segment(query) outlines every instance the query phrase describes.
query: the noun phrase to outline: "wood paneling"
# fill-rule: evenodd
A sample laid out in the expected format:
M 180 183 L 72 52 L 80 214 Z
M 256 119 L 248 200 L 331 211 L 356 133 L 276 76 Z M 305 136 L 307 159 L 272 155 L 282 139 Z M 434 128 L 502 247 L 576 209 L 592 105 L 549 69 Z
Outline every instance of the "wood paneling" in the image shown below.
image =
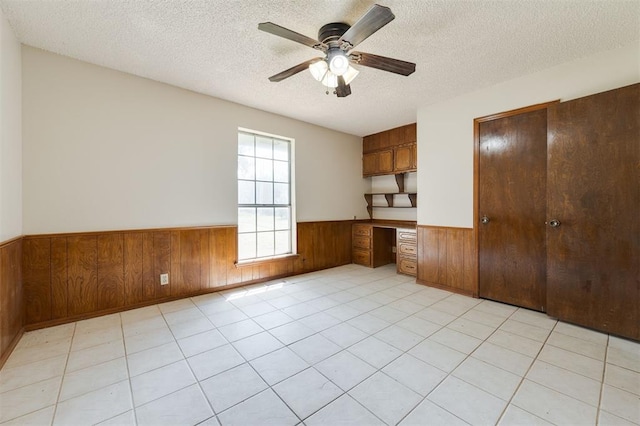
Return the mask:
M 93 233 L 28 236 L 24 238 L 22 270 L 24 270 L 25 324 L 32 328 L 60 323 L 172 299 L 200 294 L 222 288 L 351 263 L 351 221 L 298 223 L 298 255 L 240 265 L 236 264 L 237 228 L 228 226 L 158 230 L 97 232 Z M 169 274 L 169 285 L 160 286 L 160 276 L 163 272 Z
M 125 302 L 124 267 L 124 241 L 123 234 L 106 234 L 97 237 L 97 247 L 98 305 L 99 310 L 119 307 L 124 306 Z
M 227 285 L 227 260 L 226 229 L 224 228 L 212 228 L 209 233 L 209 254 L 210 276 L 209 288 L 221 287 Z
M 425 226 L 417 226 L 418 236 L 418 276 L 417 281 L 424 284 L 476 297 L 478 293 L 475 255 L 474 251 L 473 230 L 465 228 L 452 228 Z
M 23 303 L 22 249 L 23 242 L 22 238 L 16 238 L 0 245 L 0 368 L 1 368 L 20 338 L 22 334 L 24 324 Z
M 333 222 L 312 222 L 298 223 L 297 228 L 299 257 L 294 264 L 294 273 L 299 273 L 313 271 L 351 263 L 352 259 L 351 254 L 351 228 L 353 221 L 337 221 Z
M 68 278 L 67 274 L 68 270 L 67 253 L 67 242 L 66 238 L 51 238 L 50 246 L 51 264 L 51 292 L 52 308 L 51 319 L 65 318 L 68 314 L 68 291 L 67 286 Z
M 132 305 L 140 303 L 144 301 L 143 284 L 143 238 L 144 234 L 140 233 L 124 233 L 124 283 L 125 305 Z
M 153 232 L 153 260 L 154 264 L 153 275 L 151 282 L 155 290 L 155 298 L 165 298 L 171 296 L 171 285 L 166 285 L 164 286 L 160 285 L 160 275 L 167 273 L 169 274 L 170 282 L 171 284 L 171 232 L 165 231 Z M 188 294 L 187 292 L 180 294 Z M 173 295 L 178 297 L 178 294 Z
M 71 316 L 99 310 L 98 301 L 97 260 L 97 235 L 91 236 L 83 236 L 67 237 L 67 244 L 68 262 L 67 275 L 68 309 L 68 314 Z
M 52 319 L 51 263 L 51 238 L 36 238 L 34 239 L 25 239 L 23 243 L 23 283 L 25 307 L 25 324 L 42 322 Z M 65 291 L 65 311 L 66 309 L 66 289 Z

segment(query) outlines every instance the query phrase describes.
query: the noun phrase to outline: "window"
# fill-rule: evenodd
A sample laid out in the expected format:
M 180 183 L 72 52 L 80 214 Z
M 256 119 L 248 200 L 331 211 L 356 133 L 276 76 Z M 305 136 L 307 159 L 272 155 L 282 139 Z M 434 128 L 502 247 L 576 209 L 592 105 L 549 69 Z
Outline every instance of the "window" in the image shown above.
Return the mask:
M 291 180 L 291 140 L 240 130 L 238 134 L 238 261 L 283 255 L 292 253 L 293 222 Z

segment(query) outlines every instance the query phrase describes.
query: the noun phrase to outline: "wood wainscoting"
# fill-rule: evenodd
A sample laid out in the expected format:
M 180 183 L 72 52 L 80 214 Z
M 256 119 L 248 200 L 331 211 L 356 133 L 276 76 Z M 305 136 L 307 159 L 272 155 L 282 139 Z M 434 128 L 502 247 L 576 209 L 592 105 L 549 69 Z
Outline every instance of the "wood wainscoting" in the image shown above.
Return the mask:
M 23 333 L 24 322 L 23 307 L 23 291 L 21 261 L 23 238 L 19 237 L 0 244 L 0 368 L 2 367 Z
M 290 256 L 264 261 L 237 264 L 237 228 L 233 226 L 221 226 L 131 231 L 112 231 L 85 233 L 25 236 L 23 243 L 23 274 L 26 329 L 30 330 L 171 300 L 210 292 L 232 287 L 351 263 L 351 226 L 354 221 L 347 221 L 298 223 L 298 255 Z M 169 285 L 160 286 L 160 274 L 169 274 Z
M 417 229 L 418 237 L 418 253 L 417 257 L 418 269 L 417 282 L 423 284 L 474 297 L 478 297 L 477 273 L 477 258 L 475 249 L 474 232 L 471 228 L 454 228 L 418 225 Z

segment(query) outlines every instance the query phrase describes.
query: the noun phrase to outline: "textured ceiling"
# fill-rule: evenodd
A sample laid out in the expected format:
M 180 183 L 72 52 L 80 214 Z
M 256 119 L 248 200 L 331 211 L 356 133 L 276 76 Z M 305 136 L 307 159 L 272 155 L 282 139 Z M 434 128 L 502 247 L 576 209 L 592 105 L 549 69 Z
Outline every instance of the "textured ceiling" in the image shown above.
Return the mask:
M 22 43 L 89 62 L 334 129 L 361 136 L 415 121 L 417 108 L 470 91 L 597 52 L 640 42 L 640 0 L 561 1 L 379 0 L 380 4 L 390 7 L 397 18 L 359 45 L 357 50 L 415 62 L 418 70 L 408 78 L 370 68 L 359 67 L 361 73 L 352 84 L 353 95 L 342 99 L 325 95 L 325 89 L 306 71 L 279 83 L 268 82 L 269 76 L 320 54 L 313 49 L 257 30 L 258 22 L 270 21 L 314 38 L 322 24 L 339 21 L 352 24 L 376 2 L 361 0 L 20 0 L 0 0 L 0 6 Z

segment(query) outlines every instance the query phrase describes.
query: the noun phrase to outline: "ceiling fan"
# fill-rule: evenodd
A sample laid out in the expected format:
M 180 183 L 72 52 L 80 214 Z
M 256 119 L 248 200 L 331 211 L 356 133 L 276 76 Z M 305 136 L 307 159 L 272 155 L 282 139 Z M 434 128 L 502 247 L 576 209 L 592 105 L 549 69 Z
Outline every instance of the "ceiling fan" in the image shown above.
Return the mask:
M 345 23 L 330 23 L 321 27 L 318 33 L 318 40 L 316 40 L 270 22 L 260 23 L 258 29 L 293 41 L 324 52 L 326 57 L 316 57 L 269 77 L 270 82 L 279 82 L 308 68 L 315 79 L 322 82 L 325 87 L 335 89 L 334 93 L 339 97 L 345 97 L 351 94 L 350 84 L 359 72 L 351 66 L 351 63 L 407 76 L 414 72 L 416 65 L 413 63 L 362 52 L 357 52 L 350 50 L 359 44 L 395 18 L 390 8 L 376 4 L 370 9 L 352 26 Z

